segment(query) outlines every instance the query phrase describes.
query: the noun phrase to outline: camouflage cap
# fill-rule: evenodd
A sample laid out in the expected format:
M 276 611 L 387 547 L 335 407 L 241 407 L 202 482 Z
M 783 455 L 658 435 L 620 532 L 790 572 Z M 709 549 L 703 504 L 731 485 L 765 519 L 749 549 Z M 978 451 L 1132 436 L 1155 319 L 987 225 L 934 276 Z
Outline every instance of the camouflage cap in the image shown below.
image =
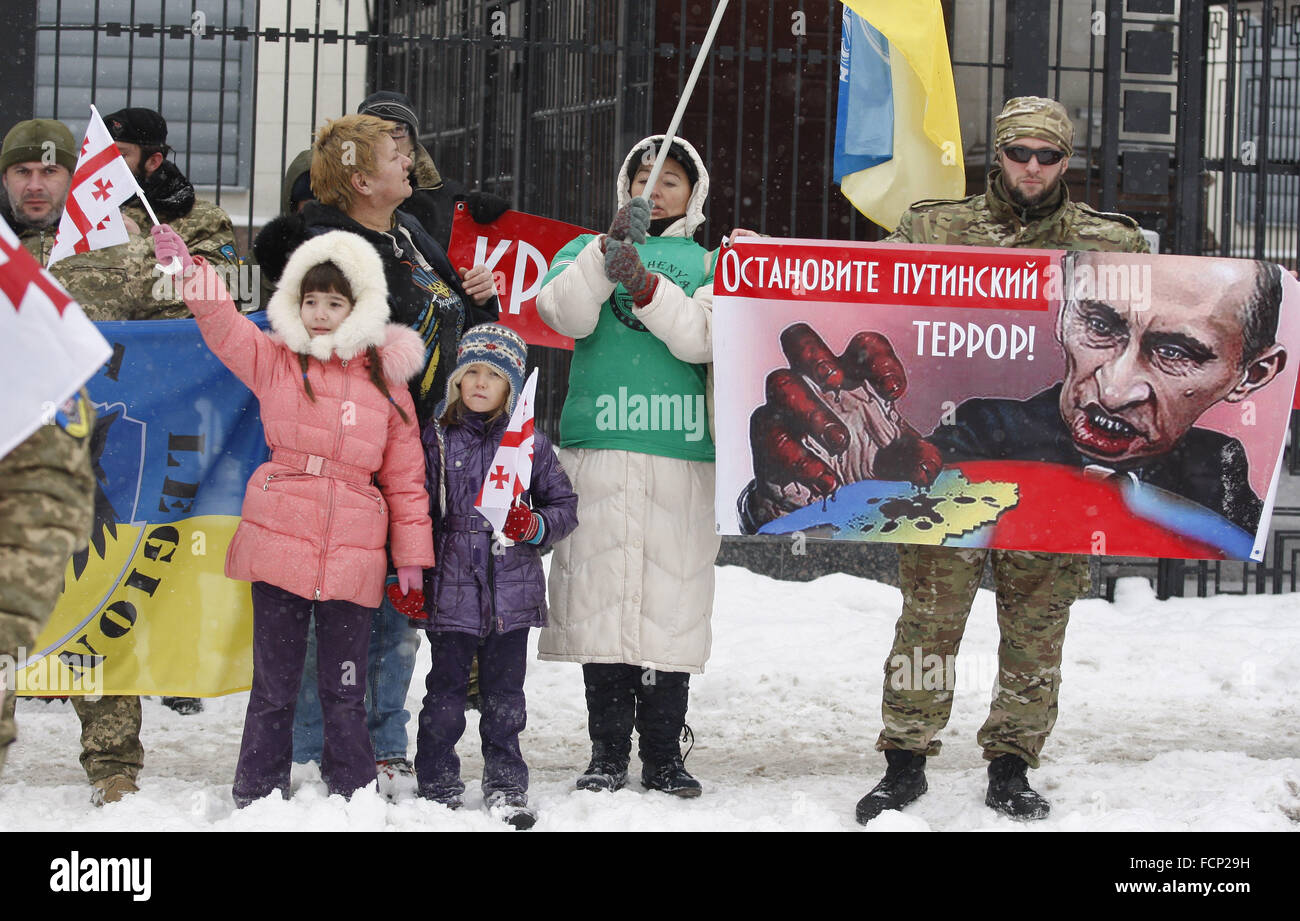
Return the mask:
M 6 134 L 0 154 L 0 173 L 17 163 L 30 162 L 47 162 L 48 156 L 52 155 L 56 163 L 63 166 L 71 172 L 75 170 L 77 158 L 77 146 L 70 131 L 62 122 L 52 119 L 35 119 L 19 122 Z
M 998 148 L 1004 147 L 1019 138 L 1032 137 L 1044 140 L 1054 144 L 1068 153 L 1072 153 L 1073 125 L 1064 106 L 1055 100 L 1036 96 L 1021 96 L 1007 100 L 1002 111 L 995 119 L 995 143 Z

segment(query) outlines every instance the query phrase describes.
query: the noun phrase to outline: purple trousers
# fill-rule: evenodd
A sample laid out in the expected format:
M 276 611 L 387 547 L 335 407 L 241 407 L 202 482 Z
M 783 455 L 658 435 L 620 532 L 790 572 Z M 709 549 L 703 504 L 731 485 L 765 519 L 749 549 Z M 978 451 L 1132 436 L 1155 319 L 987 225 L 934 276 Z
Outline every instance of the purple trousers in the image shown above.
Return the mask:
M 376 767 L 365 714 L 366 668 L 372 609 L 344 601 L 315 602 L 261 581 L 251 585 L 254 615 L 253 678 L 232 794 L 241 806 L 279 789 L 286 798 L 289 792 L 294 714 L 303 672 L 309 619 L 314 609 L 317 646 L 317 683 L 324 719 L 322 776 L 329 792 L 347 796 L 376 779 Z
M 432 651 L 432 665 L 426 681 L 426 692 L 418 722 L 415 768 L 421 790 L 440 795 L 459 794 L 465 791 L 455 747 L 466 727 L 465 704 L 471 664 L 477 652 L 479 667 L 479 686 L 481 695 L 480 732 L 484 760 L 483 795 L 496 791 L 525 792 L 528 786 L 528 770 L 520 752 L 519 737 L 527 722 L 524 683 L 527 655 L 528 629 L 519 629 L 503 634 L 494 632 L 482 639 L 470 634 L 448 631 L 428 632 Z

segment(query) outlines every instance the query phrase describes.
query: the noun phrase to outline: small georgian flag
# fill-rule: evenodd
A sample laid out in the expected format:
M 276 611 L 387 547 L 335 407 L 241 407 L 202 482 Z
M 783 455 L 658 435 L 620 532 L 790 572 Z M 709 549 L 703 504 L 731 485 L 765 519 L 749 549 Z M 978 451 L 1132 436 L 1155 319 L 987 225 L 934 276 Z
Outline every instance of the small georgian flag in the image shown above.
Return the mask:
M 534 432 L 534 408 L 538 369 L 534 368 L 523 388 L 475 503 L 475 507 L 493 526 L 495 533 L 501 534 L 509 510 L 518 496 L 529 489 L 533 464 Z
M 139 191 L 135 179 L 93 104 L 87 129 L 47 267 L 69 255 L 105 248 L 127 242 L 128 238 L 120 208 Z

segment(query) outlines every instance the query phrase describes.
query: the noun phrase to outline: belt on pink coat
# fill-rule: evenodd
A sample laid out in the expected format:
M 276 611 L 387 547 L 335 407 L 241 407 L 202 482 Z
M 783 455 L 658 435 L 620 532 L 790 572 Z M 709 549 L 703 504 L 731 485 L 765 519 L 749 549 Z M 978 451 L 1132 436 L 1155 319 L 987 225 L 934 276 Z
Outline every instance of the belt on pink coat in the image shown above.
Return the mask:
M 329 477 L 362 485 L 371 485 L 373 473 L 361 467 L 285 448 L 276 448 L 272 450 L 271 461 L 311 475 Z

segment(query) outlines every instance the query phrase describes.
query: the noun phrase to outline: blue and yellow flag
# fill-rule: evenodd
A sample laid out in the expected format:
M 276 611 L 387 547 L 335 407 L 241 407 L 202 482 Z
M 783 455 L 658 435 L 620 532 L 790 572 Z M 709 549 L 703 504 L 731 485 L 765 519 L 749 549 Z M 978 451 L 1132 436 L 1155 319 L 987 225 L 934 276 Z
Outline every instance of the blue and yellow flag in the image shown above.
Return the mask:
M 965 195 L 964 163 L 952 70 L 941 6 L 937 0 L 843 0 L 844 5 L 834 172 L 843 193 L 866 217 L 892 231 L 911 203 L 925 198 L 959 198 Z
M 96 477 L 95 512 L 89 548 L 73 556 L 66 569 L 64 589 L 49 623 L 18 673 L 18 693 L 49 695 L 96 693 L 210 696 L 248 689 L 251 681 L 251 607 L 249 583 L 228 580 L 223 573 L 226 550 L 238 523 L 246 482 L 267 455 L 256 399 L 206 347 L 193 320 L 96 323 L 114 353 L 87 386 L 98 415 L 92 438 L 93 464 Z M 253 317 L 265 329 L 265 313 Z

